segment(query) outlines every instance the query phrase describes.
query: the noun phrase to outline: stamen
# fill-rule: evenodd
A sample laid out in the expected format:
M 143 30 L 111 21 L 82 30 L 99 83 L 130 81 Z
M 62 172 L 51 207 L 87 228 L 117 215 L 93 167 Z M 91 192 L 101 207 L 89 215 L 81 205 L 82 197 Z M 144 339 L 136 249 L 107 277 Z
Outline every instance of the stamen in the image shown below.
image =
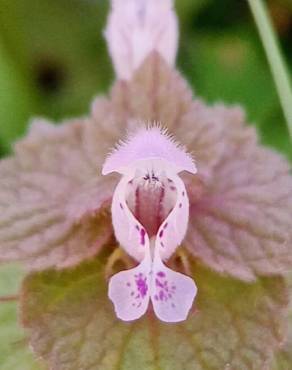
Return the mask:
M 107 280 L 113 275 L 117 272 L 115 268 L 115 266 L 119 263 L 123 264 L 126 268 L 130 268 L 134 266 L 130 259 L 128 255 L 127 256 L 121 248 L 116 248 L 110 255 L 108 258 L 104 271 L 106 280 Z

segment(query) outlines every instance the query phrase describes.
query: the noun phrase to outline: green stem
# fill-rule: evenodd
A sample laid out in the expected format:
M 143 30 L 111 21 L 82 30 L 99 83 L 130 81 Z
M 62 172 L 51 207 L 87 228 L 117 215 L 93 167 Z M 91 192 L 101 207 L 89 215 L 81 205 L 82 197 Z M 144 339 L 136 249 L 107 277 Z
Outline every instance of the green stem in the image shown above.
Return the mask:
M 262 0 L 248 0 L 252 12 L 268 59 L 279 97 L 287 123 L 291 139 L 292 139 L 292 92 L 288 72 L 279 47 L 278 42 L 267 10 Z

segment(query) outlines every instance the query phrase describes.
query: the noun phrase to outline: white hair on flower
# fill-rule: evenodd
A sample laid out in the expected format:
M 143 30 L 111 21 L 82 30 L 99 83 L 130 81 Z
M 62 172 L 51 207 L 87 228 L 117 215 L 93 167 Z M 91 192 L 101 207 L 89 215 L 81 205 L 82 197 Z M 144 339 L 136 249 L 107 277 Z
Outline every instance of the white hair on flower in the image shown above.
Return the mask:
M 112 9 L 109 15 L 105 32 L 105 36 L 108 44 L 109 51 L 113 61 L 117 76 L 122 79 L 130 79 L 133 73 L 141 64 L 146 57 L 153 51 L 157 51 L 170 65 L 174 65 L 178 46 L 178 23 L 176 15 L 173 9 L 173 0 L 112 0 Z
M 192 158 L 181 144 L 177 143 L 173 137 L 168 133 L 167 129 L 163 128 L 159 125 L 150 125 L 146 128 L 140 128 L 134 133 L 130 134 L 125 141 L 120 141 L 117 146 L 107 158 L 103 167 L 103 174 L 105 175 L 111 172 L 115 172 L 124 173 L 130 165 L 137 161 L 143 160 L 156 159 L 165 160 L 173 167 L 176 172 L 180 172 L 185 170 L 191 173 L 196 173 L 196 167 Z
M 145 313 L 151 299 L 156 316 L 165 322 L 178 322 L 186 319 L 197 291 L 195 283 L 191 278 L 166 267 L 163 262 L 171 256 L 182 241 L 187 230 L 189 214 L 189 201 L 183 181 L 179 178 L 178 173 L 184 170 L 196 174 L 196 167 L 191 157 L 181 145 L 177 144 L 167 132 L 158 126 L 140 129 L 117 146 L 106 160 L 103 169 L 103 175 L 114 171 L 120 173 L 122 177 L 115 190 L 112 202 L 112 221 L 116 237 L 124 250 L 140 263 L 136 268 L 115 274 L 109 281 L 109 297 L 113 301 L 118 318 L 127 321 L 135 320 Z

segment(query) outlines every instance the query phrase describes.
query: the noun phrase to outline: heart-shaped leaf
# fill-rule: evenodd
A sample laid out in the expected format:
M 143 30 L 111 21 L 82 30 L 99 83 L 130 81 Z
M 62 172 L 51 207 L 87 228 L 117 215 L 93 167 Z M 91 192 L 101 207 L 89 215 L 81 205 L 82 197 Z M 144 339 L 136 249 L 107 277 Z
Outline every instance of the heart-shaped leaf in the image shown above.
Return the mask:
M 195 278 L 199 291 L 196 305 L 186 322 L 179 324 L 166 324 L 158 321 L 152 313 L 148 312 L 144 318 L 132 323 L 124 323 L 116 318 L 106 292 L 107 289 L 100 262 L 85 263 L 74 270 L 62 272 L 49 271 L 30 275 L 24 283 L 22 293 L 22 319 L 25 327 L 29 329 L 31 344 L 36 354 L 44 359 L 52 370 L 118 370 L 145 369 L 181 370 L 185 369 L 196 370 L 219 370 L 226 369 L 259 370 L 267 366 L 283 338 L 283 318 L 285 314 L 287 301 L 285 286 L 281 278 L 263 278 L 252 284 L 248 284 L 228 278 L 224 278 L 200 266 L 194 266 Z

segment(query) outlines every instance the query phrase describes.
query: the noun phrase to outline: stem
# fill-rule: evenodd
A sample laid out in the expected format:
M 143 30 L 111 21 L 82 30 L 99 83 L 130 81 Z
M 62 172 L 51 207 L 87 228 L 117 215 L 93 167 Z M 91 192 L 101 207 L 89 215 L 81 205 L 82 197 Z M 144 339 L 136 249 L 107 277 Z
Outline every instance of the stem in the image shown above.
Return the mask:
M 270 17 L 266 8 L 262 0 L 248 0 L 248 2 L 255 20 L 261 40 L 263 44 L 272 73 L 279 97 L 287 123 L 290 136 L 292 140 L 292 92 L 288 72 L 278 44 L 278 41 L 274 32 Z
M 5 296 L 0 296 L 0 303 L 7 302 L 17 301 L 19 298 L 19 296 L 17 295 L 9 295 Z

